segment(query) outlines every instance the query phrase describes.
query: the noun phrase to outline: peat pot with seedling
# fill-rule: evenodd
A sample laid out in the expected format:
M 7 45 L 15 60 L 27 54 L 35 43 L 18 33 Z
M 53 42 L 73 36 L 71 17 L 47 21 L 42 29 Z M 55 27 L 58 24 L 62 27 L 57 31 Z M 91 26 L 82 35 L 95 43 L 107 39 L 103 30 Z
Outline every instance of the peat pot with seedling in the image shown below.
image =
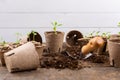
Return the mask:
M 48 31 L 43 34 L 45 34 L 46 44 L 47 51 L 50 53 L 57 53 L 62 51 L 62 47 L 64 36 L 64 32 L 58 31 L 57 32 L 57 27 L 60 26 L 62 26 L 62 24 L 60 24 L 55 21 L 56 22 L 52 22 L 53 30 L 54 31 Z

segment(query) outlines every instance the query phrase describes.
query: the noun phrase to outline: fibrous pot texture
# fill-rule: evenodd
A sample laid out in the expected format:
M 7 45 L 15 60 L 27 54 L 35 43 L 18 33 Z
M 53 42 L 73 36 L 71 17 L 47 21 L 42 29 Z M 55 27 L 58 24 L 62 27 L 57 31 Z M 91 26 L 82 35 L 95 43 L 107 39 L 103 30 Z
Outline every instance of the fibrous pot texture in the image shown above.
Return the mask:
M 112 40 L 108 40 L 108 47 L 110 59 L 110 64 L 115 67 L 120 67 L 120 40 L 118 39 L 119 40 L 113 39 Z
M 45 32 L 46 46 L 49 53 L 57 53 L 62 51 L 62 48 L 64 36 L 64 32 L 57 31 L 57 35 L 54 31 L 47 31 L 49 32 Z

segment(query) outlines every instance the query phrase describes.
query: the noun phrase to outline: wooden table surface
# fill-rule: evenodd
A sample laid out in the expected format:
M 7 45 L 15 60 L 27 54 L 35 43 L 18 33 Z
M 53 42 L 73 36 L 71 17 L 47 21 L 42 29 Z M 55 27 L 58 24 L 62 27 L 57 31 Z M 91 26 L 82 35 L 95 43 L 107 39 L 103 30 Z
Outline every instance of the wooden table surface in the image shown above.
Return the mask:
M 53 69 L 49 69 L 39 68 L 36 70 L 28 71 L 13 73 L 9 73 L 5 67 L 0 67 L 0 80 L 120 80 L 120 68 L 108 67 L 97 67 L 85 68 L 78 70 L 62 69 L 64 70 Z

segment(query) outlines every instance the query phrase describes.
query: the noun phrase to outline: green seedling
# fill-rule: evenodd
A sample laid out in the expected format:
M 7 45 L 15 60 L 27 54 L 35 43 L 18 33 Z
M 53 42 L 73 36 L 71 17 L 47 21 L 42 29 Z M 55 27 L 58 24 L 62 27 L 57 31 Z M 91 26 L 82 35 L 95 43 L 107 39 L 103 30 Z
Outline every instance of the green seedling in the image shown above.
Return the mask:
M 33 34 L 33 41 L 35 41 L 35 36 L 38 34 L 36 32 L 32 30 L 29 34 L 28 32 L 28 38 L 30 38 L 30 34 Z
M 4 41 L 2 37 L 0 37 L 0 43 L 2 46 L 6 46 L 4 45 L 7 44 L 5 40 Z
M 117 33 L 120 35 L 120 32 Z
M 118 24 L 118 27 L 120 27 L 120 21 Z
M 57 33 L 57 28 L 58 26 L 62 26 L 63 25 L 58 23 L 58 22 L 55 21 L 51 23 L 53 27 L 53 29 L 55 33 L 56 35 Z
M 110 37 L 110 32 L 105 32 L 107 33 L 102 33 L 101 37 L 102 36 L 104 38 L 105 38 L 109 39 Z
M 38 34 L 34 31 L 30 32 L 33 34 L 33 41 L 35 41 L 35 36 Z
M 22 34 L 18 32 L 16 33 L 15 33 L 17 40 L 16 38 L 16 43 L 19 44 L 20 42 L 20 38 L 22 35 Z
M 93 37 L 95 32 L 96 31 L 94 31 L 90 33 L 89 36 L 89 37 Z
M 96 36 L 99 36 L 100 31 L 97 31 L 96 34 Z

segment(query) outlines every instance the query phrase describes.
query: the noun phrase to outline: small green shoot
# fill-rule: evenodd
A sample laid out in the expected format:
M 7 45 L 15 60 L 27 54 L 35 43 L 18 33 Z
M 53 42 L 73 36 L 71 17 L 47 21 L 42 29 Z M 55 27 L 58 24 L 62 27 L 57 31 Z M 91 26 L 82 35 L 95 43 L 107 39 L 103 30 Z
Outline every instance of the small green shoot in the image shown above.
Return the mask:
M 94 31 L 90 33 L 89 36 L 89 37 L 93 37 L 93 36 L 95 32 L 96 31 Z
M 99 36 L 100 31 L 97 31 L 96 34 L 96 36 Z
M 118 24 L 118 27 L 120 27 L 120 21 Z
M 102 33 L 101 37 L 102 36 L 104 38 L 105 38 L 109 39 L 110 37 L 110 32 L 105 32 L 107 33 Z
M 18 32 L 16 33 L 15 33 L 17 40 L 16 38 L 16 43 L 19 44 L 20 42 L 20 38 L 22 35 L 22 34 Z
M 33 34 L 32 41 L 35 41 L 35 36 L 37 35 L 36 31 L 33 31 L 33 30 L 27 34 L 28 36 L 28 38 L 30 38 L 30 34 Z
M 57 28 L 58 26 L 62 26 L 63 25 L 58 23 L 58 22 L 55 21 L 51 23 L 53 27 L 53 29 L 55 33 L 56 35 L 57 33 Z
M 35 36 L 38 34 L 34 31 L 30 32 L 33 34 L 33 41 L 35 41 Z
M 120 35 L 120 32 L 117 33 Z
M 4 38 L 0 37 L 0 44 L 3 46 L 5 46 L 6 42 L 5 40 L 2 39 Z

